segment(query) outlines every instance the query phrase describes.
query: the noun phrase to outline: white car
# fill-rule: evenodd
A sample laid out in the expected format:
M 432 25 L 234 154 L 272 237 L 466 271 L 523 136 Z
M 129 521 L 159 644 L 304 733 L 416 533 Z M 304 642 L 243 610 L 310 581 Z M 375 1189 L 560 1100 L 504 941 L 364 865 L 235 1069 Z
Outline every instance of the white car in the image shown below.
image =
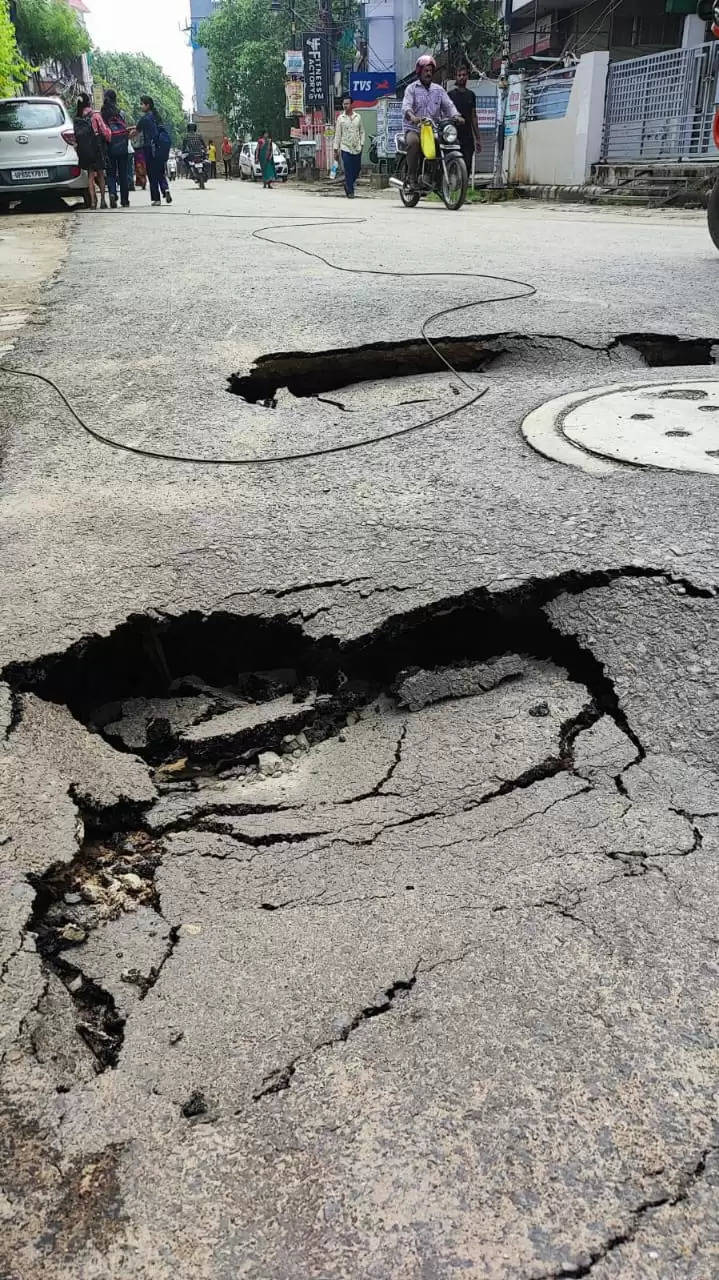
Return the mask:
M 73 122 L 61 99 L 53 97 L 0 98 L 0 208 L 7 207 L 11 200 L 25 198 L 32 194 L 52 192 L 62 195 L 82 196 L 88 187 L 88 174 L 80 167 L 74 141 Z
M 244 180 L 249 179 L 253 180 L 261 179 L 262 175 L 261 166 L 255 159 L 257 141 L 252 141 L 244 144 L 241 149 L 239 159 L 240 177 Z M 277 179 L 286 182 L 288 177 L 288 165 L 287 158 L 277 145 L 273 143 L 273 155 Z

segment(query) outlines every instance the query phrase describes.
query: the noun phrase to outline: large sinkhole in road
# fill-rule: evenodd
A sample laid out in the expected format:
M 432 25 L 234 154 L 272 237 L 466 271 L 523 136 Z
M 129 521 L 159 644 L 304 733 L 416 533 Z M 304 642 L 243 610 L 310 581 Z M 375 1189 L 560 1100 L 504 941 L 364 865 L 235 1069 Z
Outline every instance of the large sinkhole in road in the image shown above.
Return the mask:
M 103 1071 L 119 1063 L 131 999 L 147 999 L 178 944 L 179 929 L 164 913 L 158 879 L 176 840 L 220 842 L 220 861 L 232 841 L 244 851 L 281 851 L 346 841 L 348 866 L 355 848 L 371 846 L 388 831 L 473 812 L 536 786 L 560 784 L 580 793 L 589 789 L 576 770 L 576 753 L 602 724 L 624 744 L 624 763 L 643 754 L 600 662 L 572 636 L 558 631 L 545 608 L 555 598 L 643 571 L 620 569 L 588 575 L 572 574 L 495 596 L 480 590 L 396 617 L 350 643 L 310 638 L 290 620 L 190 612 L 173 619 L 133 616 L 106 637 L 88 637 L 65 652 L 4 671 L 17 699 L 26 693 L 63 706 L 117 751 L 142 757 L 150 767 L 158 795 L 152 803 L 127 801 L 103 810 L 76 796 L 85 832 L 74 857 L 31 879 L 37 895 L 29 924 L 45 967 L 73 1004 L 75 1030 L 88 1061 L 77 1070 Z M 146 935 L 142 966 L 118 959 L 114 984 L 98 980 L 96 942 L 105 956 L 124 956 L 103 940 L 131 912 L 141 917 Z M 403 978 L 379 1004 L 360 1011 L 350 1025 L 384 1011 L 412 982 Z M 292 1071 L 285 1068 L 259 1082 L 255 1097 L 290 1086 Z M 255 904 L 263 914 L 284 910 L 293 900 L 269 890 Z M 183 1115 L 202 1115 L 203 1099 L 193 1096 Z M 414 892 L 413 878 L 406 875 L 400 891 Z
M 285 388 L 297 398 L 317 396 L 363 382 L 405 378 L 435 373 L 446 373 L 449 366 L 458 372 L 485 371 L 500 356 L 508 357 L 520 367 L 525 358 L 553 343 L 558 353 L 606 352 L 608 356 L 633 355 L 644 367 L 660 367 L 706 365 L 714 363 L 718 340 L 711 338 L 686 338 L 673 335 L 650 333 L 621 333 L 603 346 L 579 343 L 563 337 L 501 332 L 461 337 L 432 335 L 432 345 L 422 339 L 410 339 L 392 342 L 383 341 L 315 352 L 277 352 L 261 356 L 248 373 L 237 372 L 230 375 L 228 390 L 249 403 L 275 407 L 277 392 Z
M 390 619 L 377 630 L 350 643 L 308 637 L 299 626 L 284 619 L 243 618 L 229 613 L 187 613 L 171 620 L 134 616 L 105 637 L 88 637 L 64 653 L 8 668 L 4 673 L 16 690 L 27 690 L 68 707 L 72 714 L 118 749 L 137 753 L 156 766 L 183 750 L 190 770 L 226 768 L 236 759 L 244 768 L 261 750 L 276 749 L 291 729 L 299 729 L 311 744 L 338 732 L 349 714 L 380 698 L 400 702 L 408 680 L 423 671 L 437 687 L 425 696 L 428 703 L 453 698 L 464 672 L 468 688 L 480 693 L 485 676 L 488 688 L 515 676 L 500 663 L 512 654 L 555 663 L 589 690 L 597 707 L 618 714 L 612 689 L 595 657 L 551 626 L 543 607 L 554 591 L 573 588 L 581 577 L 569 573 L 558 583 L 491 596 L 481 591 Z M 475 666 L 484 676 L 473 679 Z M 488 674 L 494 663 L 497 679 Z

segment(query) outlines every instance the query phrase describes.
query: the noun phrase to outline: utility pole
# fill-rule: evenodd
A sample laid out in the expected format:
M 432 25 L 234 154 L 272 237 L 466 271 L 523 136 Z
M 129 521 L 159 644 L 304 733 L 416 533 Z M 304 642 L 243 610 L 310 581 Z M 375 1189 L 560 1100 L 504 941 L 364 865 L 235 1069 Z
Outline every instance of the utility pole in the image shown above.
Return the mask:
M 498 88 L 497 112 L 494 159 L 493 187 L 500 187 L 504 186 L 503 173 L 503 157 L 505 134 L 505 124 L 507 108 L 511 41 L 511 21 L 513 0 L 505 0 L 503 30 L 502 52 Z
M 326 91 L 327 95 L 326 111 L 328 126 L 334 126 L 334 37 L 332 6 L 332 0 L 319 0 L 319 16 L 320 26 L 325 32 L 325 39 L 327 47 L 327 66 L 328 70 Z M 331 154 L 323 131 L 323 152 L 326 156 L 328 170 L 331 162 L 330 158 Z

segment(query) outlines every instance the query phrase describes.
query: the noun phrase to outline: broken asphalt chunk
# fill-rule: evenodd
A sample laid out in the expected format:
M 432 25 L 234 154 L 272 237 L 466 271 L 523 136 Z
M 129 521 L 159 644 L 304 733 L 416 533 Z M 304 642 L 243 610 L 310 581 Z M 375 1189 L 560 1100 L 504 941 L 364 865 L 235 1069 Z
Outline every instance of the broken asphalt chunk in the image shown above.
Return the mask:
M 194 758 L 212 758 L 227 752 L 257 750 L 265 746 L 279 745 L 283 737 L 294 730 L 300 732 L 315 716 L 315 697 L 311 695 L 301 702 L 295 702 L 291 694 L 286 694 L 269 702 L 241 706 L 192 727 L 182 736 L 182 747 Z
M 509 680 L 520 678 L 525 671 L 525 662 L 518 654 L 507 654 L 487 662 L 468 666 L 439 668 L 435 670 L 418 670 L 402 675 L 397 685 L 398 703 L 412 711 L 417 711 L 428 705 L 448 700 L 473 696 L 486 692 Z
M 109 739 L 117 741 L 130 751 L 138 752 L 166 743 L 210 713 L 217 704 L 220 694 L 218 690 L 216 698 L 203 694 L 192 696 L 165 698 L 131 698 L 122 702 L 118 711 L 118 703 L 98 708 L 93 714 L 93 722 L 98 725 Z M 113 718 L 106 719 L 109 712 Z

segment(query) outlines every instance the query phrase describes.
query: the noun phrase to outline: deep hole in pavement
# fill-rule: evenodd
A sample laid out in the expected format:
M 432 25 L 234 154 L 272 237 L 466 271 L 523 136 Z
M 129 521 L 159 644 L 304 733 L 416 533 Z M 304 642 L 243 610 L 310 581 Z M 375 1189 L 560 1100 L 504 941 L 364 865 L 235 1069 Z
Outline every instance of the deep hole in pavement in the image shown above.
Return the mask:
M 266 354 L 258 359 L 248 374 L 230 374 L 228 390 L 252 404 L 263 403 L 272 408 L 277 391 L 284 387 L 297 397 L 309 397 L 366 381 L 400 378 L 447 371 L 447 367 L 437 352 L 458 372 L 483 371 L 500 355 L 515 354 L 524 347 L 528 350 L 540 350 L 548 343 L 562 344 L 569 349 L 612 353 L 626 347 L 639 354 L 648 368 L 714 364 L 719 338 L 691 338 L 650 333 L 620 334 L 602 347 L 555 335 L 526 335 L 504 332 L 459 338 L 450 336 L 431 338 L 436 351 L 423 339 L 371 343 L 351 348 L 341 347 L 318 352 L 287 352 Z
M 625 346 L 634 349 L 642 356 L 648 367 L 662 367 L 716 364 L 719 353 L 719 338 L 685 337 L 647 333 L 631 333 L 618 336 L 611 345 L 615 347 Z
M 66 705 L 73 715 L 120 749 L 133 750 L 154 765 L 167 758 L 181 741 L 203 767 L 221 766 L 232 754 L 247 757 L 279 740 L 301 719 L 311 742 L 332 734 L 350 710 L 383 692 L 392 692 L 402 672 L 452 665 L 464 666 L 514 652 L 549 660 L 566 669 L 570 678 L 586 685 L 601 705 L 615 717 L 618 713 L 611 686 L 593 655 L 551 627 L 542 606 L 557 595 L 605 584 L 621 576 L 664 576 L 632 567 L 583 575 L 573 572 L 494 595 L 482 589 L 392 617 L 374 631 L 343 645 L 332 637 L 311 639 L 298 623 L 282 616 L 269 619 L 218 612 L 207 615 L 195 612 L 169 619 L 134 615 L 105 637 L 89 636 L 64 651 L 30 663 L 9 665 L 2 674 L 15 692 L 31 691 L 48 700 Z M 114 727 L 123 714 L 123 704 L 133 700 L 141 716 L 143 701 L 184 703 L 205 698 L 208 706 L 194 717 L 203 724 L 238 707 L 249 713 L 228 735 L 196 742 L 194 749 L 171 724 L 172 716 L 150 705 L 147 741 L 139 746 L 129 744 Z M 262 707 L 272 705 L 273 715 L 263 720 Z
M 355 348 L 340 348 L 319 353 L 304 352 L 271 354 L 259 358 L 249 375 L 232 374 L 229 378 L 229 392 L 240 396 L 249 403 L 271 402 L 279 388 L 285 387 L 296 397 L 308 397 L 365 381 L 409 376 L 447 371 L 447 366 L 427 343 L 420 339 L 394 343 L 375 343 Z M 458 371 L 480 371 L 485 370 L 500 351 L 488 348 L 485 338 L 433 338 L 437 351 Z
M 28 877 L 36 893 L 28 928 L 33 934 L 45 968 L 64 985 L 75 1009 L 75 1030 L 91 1053 L 97 1073 L 116 1066 L 123 1041 L 126 1016 L 119 1012 L 113 995 L 86 975 L 72 957 L 96 928 L 126 911 L 133 911 L 142 906 L 157 913 L 158 927 L 163 925 L 154 876 L 162 858 L 159 843 L 140 829 L 133 829 L 131 805 L 124 810 L 96 815 L 79 805 L 86 835 L 76 856 L 69 863 L 55 864 L 44 875 Z M 137 987 L 142 1000 L 156 981 L 177 940 L 177 929 L 167 929 L 167 949 L 161 961 L 146 975 L 132 969 L 123 973 L 123 980 Z

